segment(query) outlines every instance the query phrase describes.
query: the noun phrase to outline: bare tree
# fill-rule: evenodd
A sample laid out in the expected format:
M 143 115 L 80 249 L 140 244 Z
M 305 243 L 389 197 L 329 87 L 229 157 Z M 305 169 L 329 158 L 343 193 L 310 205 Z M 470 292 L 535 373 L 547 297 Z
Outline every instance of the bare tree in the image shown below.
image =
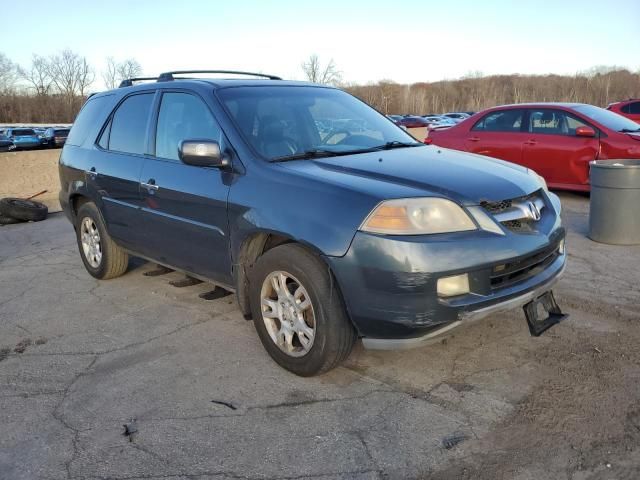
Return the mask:
M 116 88 L 118 85 L 118 65 L 113 57 L 107 57 L 106 62 L 106 69 L 102 73 L 102 77 L 106 88 L 110 90 Z
M 142 74 L 142 68 L 138 61 L 132 58 L 129 58 L 118 64 L 117 69 L 118 76 L 120 81 L 123 80 L 137 77 Z
M 34 54 L 32 58 L 31 66 L 28 70 L 18 67 L 18 73 L 21 78 L 31 85 L 29 86 L 33 88 L 38 96 L 43 96 L 50 93 L 53 81 L 48 60 L 44 57 Z
M 51 56 L 49 60 L 49 70 L 53 83 L 58 91 L 68 99 L 71 103 L 77 95 L 84 96 L 89 86 L 93 83 L 95 76 L 94 72 L 85 57 L 83 57 L 69 49 L 64 49 L 60 54 Z
M 4 53 L 0 52 L 0 94 L 6 94 L 12 92 L 15 86 L 17 74 L 17 67 Z
M 122 80 L 138 77 L 142 74 L 142 68 L 140 64 L 136 59 L 130 58 L 118 63 L 113 57 L 108 57 L 106 61 L 107 63 L 106 68 L 102 74 L 103 80 L 107 88 L 110 89 L 116 88 Z
M 323 84 L 338 85 L 342 79 L 342 73 L 337 68 L 332 58 L 323 68 L 318 56 L 319 55 L 313 54 L 307 60 L 300 65 L 307 79 L 311 82 Z

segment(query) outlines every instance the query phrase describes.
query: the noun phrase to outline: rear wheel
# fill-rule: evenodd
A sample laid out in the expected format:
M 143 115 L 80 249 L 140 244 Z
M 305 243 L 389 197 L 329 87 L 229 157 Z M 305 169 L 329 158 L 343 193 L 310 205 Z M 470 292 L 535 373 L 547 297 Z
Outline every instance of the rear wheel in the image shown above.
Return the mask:
M 356 333 L 347 316 L 341 296 L 327 266 L 316 256 L 297 244 L 285 244 L 272 249 L 259 258 L 250 274 L 250 298 L 254 324 L 263 345 L 272 358 L 282 367 L 298 375 L 311 376 L 325 372 L 335 367 L 348 357 L 356 337 Z
M 96 206 L 92 203 L 85 203 L 79 209 L 76 218 L 76 231 L 77 241 L 81 257 L 88 272 L 97 279 L 110 279 L 120 276 L 126 272 L 128 265 L 128 254 L 111 239 L 106 229 Z

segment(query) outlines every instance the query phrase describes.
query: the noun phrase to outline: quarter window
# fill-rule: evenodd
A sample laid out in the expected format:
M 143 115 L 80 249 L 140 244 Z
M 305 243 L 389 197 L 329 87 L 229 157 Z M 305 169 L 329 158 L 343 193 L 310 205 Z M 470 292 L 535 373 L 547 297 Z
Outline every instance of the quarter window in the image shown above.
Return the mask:
M 529 117 L 528 132 L 533 133 L 571 136 L 575 136 L 575 131 L 577 127 L 588 126 L 585 122 L 563 111 L 557 110 L 542 109 L 540 110 L 531 110 Z
M 153 93 L 148 93 L 130 96 L 118 107 L 113 116 L 110 124 L 102 135 L 108 132 L 108 149 L 114 151 L 135 154 L 143 154 L 145 149 L 148 119 L 154 95 Z M 102 147 L 106 142 L 102 137 L 99 143 Z
M 476 131 L 501 132 L 520 132 L 522 123 L 523 114 L 524 110 L 518 109 L 510 109 L 508 110 L 504 110 L 492 112 L 488 114 L 475 124 L 472 130 Z
M 85 103 L 74 122 L 66 142 L 67 144 L 79 146 L 83 144 L 87 138 L 91 130 L 97 128 L 104 120 L 108 113 L 106 109 L 111 101 L 110 94 L 98 97 L 92 97 Z
M 156 134 L 156 157 L 179 160 L 178 149 L 181 141 L 190 139 L 213 140 L 222 143 L 222 133 L 220 128 L 207 106 L 200 98 L 190 94 L 169 92 L 163 94 L 158 118 Z

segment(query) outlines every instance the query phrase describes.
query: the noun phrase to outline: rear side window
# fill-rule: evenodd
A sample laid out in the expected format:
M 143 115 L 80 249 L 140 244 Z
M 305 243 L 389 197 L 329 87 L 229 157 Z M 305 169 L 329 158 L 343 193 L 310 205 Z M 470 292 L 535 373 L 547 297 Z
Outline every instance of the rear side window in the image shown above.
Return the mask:
M 190 94 L 169 92 L 163 94 L 158 119 L 156 137 L 156 156 L 161 158 L 179 160 L 178 148 L 181 141 L 191 139 L 195 140 L 200 139 L 213 140 L 220 143 L 223 150 L 221 130 L 207 106 L 200 98 Z
M 476 131 L 499 132 L 520 132 L 521 129 L 524 110 L 518 109 L 511 109 L 507 110 L 504 110 L 492 112 L 488 114 L 475 124 L 472 130 Z
M 154 96 L 154 93 L 133 95 L 125 99 L 116 110 L 113 116 L 109 126 L 105 132 L 108 136 L 108 142 L 105 142 L 105 138 L 101 138 L 100 143 L 101 146 L 107 144 L 109 150 L 120 152 L 135 154 L 143 154 L 145 149 L 148 120 Z
M 70 145 L 75 145 L 79 146 L 83 144 L 92 130 L 98 123 L 102 124 L 106 115 L 106 110 L 111 101 L 110 95 L 106 95 L 99 97 L 93 97 L 88 100 L 80 111 L 68 136 L 66 143 Z

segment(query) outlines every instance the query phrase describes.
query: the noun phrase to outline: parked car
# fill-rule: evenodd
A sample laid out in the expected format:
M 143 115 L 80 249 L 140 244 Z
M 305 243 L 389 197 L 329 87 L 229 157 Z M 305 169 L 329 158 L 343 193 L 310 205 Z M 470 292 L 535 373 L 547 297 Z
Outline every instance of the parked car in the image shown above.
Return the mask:
M 24 149 L 35 148 L 40 147 L 41 142 L 40 138 L 34 130 L 29 128 L 9 128 L 6 132 L 6 136 L 12 141 L 17 149 Z
M 531 331 L 537 335 L 561 318 L 558 307 L 545 319 L 538 317 L 536 305 L 555 305 L 550 289 L 563 271 L 566 257 L 559 199 L 532 170 L 500 161 L 432 147 L 417 141 L 360 100 L 336 88 L 270 78 L 266 80 L 182 78 L 190 71 L 162 73 L 160 81 L 117 89 L 90 97 L 80 112 L 60 156 L 61 206 L 75 228 L 80 256 L 89 274 L 101 280 L 125 274 L 129 255 L 136 255 L 236 292 L 241 312 L 253 321 L 263 346 L 278 364 L 299 375 L 314 375 L 330 369 L 347 357 L 357 336 L 370 348 L 403 348 L 420 345 L 466 321 L 526 304 Z M 320 136 L 317 120 L 333 123 L 347 116 L 356 121 Z
M 50 127 L 45 130 L 43 136 L 41 140 L 42 145 L 52 148 L 58 147 L 62 147 L 66 141 L 67 137 L 69 133 L 69 128 L 54 128 Z
M 607 109 L 626 117 L 634 121 L 635 122 L 640 123 L 640 99 L 628 99 L 630 100 L 609 104 Z
M 403 116 L 399 115 L 386 115 L 387 117 L 388 118 L 397 125 L 400 125 L 400 122 L 403 118 Z
M 15 145 L 14 144 L 6 135 L 0 134 L 0 152 L 5 152 L 10 151 L 15 149 Z
M 447 117 L 451 119 L 456 123 L 458 123 L 467 118 L 471 115 L 465 112 L 451 112 L 449 113 L 445 113 L 443 116 Z
M 417 128 L 426 127 L 432 123 L 424 118 L 419 116 L 406 116 L 397 121 L 397 125 L 406 127 L 407 128 Z
M 589 162 L 598 159 L 640 158 L 640 126 L 630 120 L 610 111 L 587 104 L 555 103 L 520 104 L 497 107 L 486 110 L 448 129 L 429 132 L 426 141 L 443 147 L 475 153 L 509 161 L 532 169 L 544 177 L 550 187 L 559 189 L 589 191 Z
M 429 122 L 429 127 L 446 127 L 451 126 L 457 124 L 454 120 L 450 118 L 445 116 L 435 115 L 430 115 L 422 117 Z

